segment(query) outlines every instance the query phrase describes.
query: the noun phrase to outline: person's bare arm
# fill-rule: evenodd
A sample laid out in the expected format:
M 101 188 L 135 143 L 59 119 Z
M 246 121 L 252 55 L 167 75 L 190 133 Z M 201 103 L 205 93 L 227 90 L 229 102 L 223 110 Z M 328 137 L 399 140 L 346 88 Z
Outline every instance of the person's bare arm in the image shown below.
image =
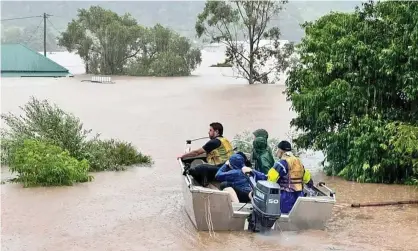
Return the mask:
M 194 157 L 198 156 L 205 153 L 205 150 L 203 148 L 199 148 L 199 149 L 194 150 L 190 152 L 186 153 L 181 156 L 181 158 Z

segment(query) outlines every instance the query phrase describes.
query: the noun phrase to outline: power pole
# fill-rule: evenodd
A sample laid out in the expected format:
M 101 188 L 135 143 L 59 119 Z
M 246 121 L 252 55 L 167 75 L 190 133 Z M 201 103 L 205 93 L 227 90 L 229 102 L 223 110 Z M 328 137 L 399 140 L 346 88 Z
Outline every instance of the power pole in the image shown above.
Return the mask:
M 44 24 L 44 55 L 46 58 L 46 26 L 47 14 L 45 13 L 43 14 Z
M 44 24 L 44 55 L 46 58 L 46 22 L 48 17 L 53 16 L 46 13 L 43 14 Z

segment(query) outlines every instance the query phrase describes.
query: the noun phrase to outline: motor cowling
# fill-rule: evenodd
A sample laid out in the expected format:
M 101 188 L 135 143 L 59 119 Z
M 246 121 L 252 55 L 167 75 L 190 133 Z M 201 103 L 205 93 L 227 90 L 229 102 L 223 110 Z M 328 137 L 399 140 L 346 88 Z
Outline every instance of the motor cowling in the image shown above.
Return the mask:
M 267 181 L 258 181 L 256 185 L 253 190 L 253 194 L 251 203 L 253 207 L 253 212 L 249 215 L 248 220 L 249 224 L 247 229 L 254 232 L 262 232 L 269 231 L 273 226 L 275 222 L 279 219 L 281 215 L 280 204 L 280 186 L 276 183 L 271 182 Z

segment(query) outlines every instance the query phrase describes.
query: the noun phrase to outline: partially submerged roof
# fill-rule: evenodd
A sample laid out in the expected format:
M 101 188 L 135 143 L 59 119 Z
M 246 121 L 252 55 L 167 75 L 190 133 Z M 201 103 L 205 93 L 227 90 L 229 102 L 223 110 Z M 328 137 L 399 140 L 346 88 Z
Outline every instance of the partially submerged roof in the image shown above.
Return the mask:
M 1 44 L 1 76 L 4 77 L 63 77 L 71 75 L 67 69 L 48 58 L 35 51 L 30 49 L 22 44 Z

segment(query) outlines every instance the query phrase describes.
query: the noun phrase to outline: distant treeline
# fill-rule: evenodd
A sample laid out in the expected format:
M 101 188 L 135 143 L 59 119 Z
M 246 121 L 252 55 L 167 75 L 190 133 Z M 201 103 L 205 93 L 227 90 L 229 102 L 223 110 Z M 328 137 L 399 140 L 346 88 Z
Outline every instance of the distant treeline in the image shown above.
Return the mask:
M 174 1 L 150 1 L 128 2 L 85 2 L 81 1 L 45 2 L 35 2 L 27 1 L 21 2 L 9 1 L 7 2 L 1 2 L 1 13 L 2 19 L 41 15 L 44 13 L 54 15 L 48 18 L 47 25 L 47 51 L 53 51 L 66 50 L 58 46 L 57 36 L 66 29 L 67 25 L 72 19 L 76 18 L 77 10 L 81 8 L 87 9 L 93 5 L 97 5 L 115 12 L 121 15 L 127 12 L 131 14 L 141 25 L 148 26 L 153 26 L 159 23 L 165 27 L 172 29 L 181 35 L 193 40 L 197 39 L 194 27 L 197 19 L 197 15 L 201 12 L 205 5 L 205 1 L 186 1 L 182 2 Z M 358 5 L 360 1 L 336 1 L 332 2 L 310 1 L 290 1 L 286 6 L 284 10 L 272 21 L 270 25 L 279 27 L 282 34 L 282 39 L 286 39 L 292 41 L 300 41 L 304 34 L 303 29 L 298 25 L 306 21 L 313 20 L 332 10 L 339 11 L 351 11 Z M 39 51 L 43 51 L 43 28 L 42 17 L 37 18 L 12 20 L 2 22 L 2 42 L 22 43 L 33 49 Z

